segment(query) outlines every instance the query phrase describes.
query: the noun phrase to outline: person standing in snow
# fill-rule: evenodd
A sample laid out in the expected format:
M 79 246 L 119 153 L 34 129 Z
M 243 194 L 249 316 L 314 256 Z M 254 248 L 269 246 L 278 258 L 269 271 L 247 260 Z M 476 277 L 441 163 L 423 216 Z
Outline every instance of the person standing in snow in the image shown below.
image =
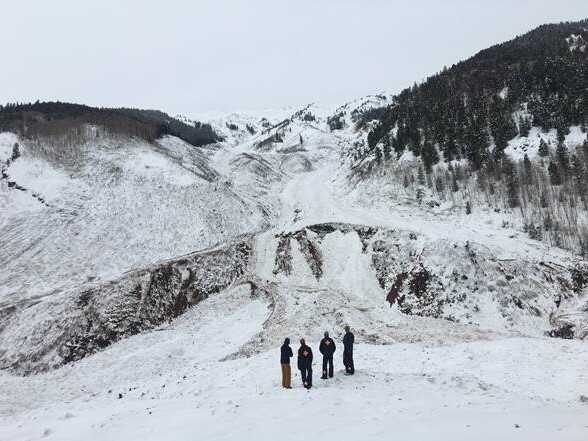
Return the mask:
M 336 349 L 334 341 L 329 337 L 329 333 L 325 331 L 323 338 L 320 343 L 319 350 L 323 356 L 323 367 L 322 365 L 323 373 L 321 379 L 327 379 L 327 373 L 329 378 L 332 378 L 334 374 L 333 369 L 333 355 Z
M 298 369 L 300 370 L 303 384 L 305 388 L 310 389 L 312 386 L 312 366 L 313 356 L 311 348 L 306 344 L 304 338 L 299 341 L 301 345 L 298 351 Z
M 284 343 L 281 347 L 281 355 L 280 359 L 282 375 L 282 387 L 284 388 L 291 389 L 291 373 L 290 358 L 294 355 L 290 346 L 290 339 L 285 337 Z
M 354 375 L 353 347 L 354 343 L 354 334 L 350 330 L 350 326 L 345 326 L 345 334 L 343 338 L 344 351 L 343 352 L 343 363 L 345 367 L 345 371 L 346 375 Z

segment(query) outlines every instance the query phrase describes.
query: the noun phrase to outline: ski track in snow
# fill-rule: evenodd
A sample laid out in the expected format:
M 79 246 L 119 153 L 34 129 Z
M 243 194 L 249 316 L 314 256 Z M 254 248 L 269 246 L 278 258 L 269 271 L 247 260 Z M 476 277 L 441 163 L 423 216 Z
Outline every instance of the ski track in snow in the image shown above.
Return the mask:
M 297 124 L 284 141 L 283 148 L 295 146 L 302 133 L 305 150 L 292 161 L 276 151 L 258 152 L 254 143 L 264 138 L 260 131 L 250 139 L 242 133 L 228 140 L 225 147 L 188 159 L 184 147 L 170 138 L 160 147 L 168 152 L 133 150 L 134 157 L 121 163 L 122 152 L 111 152 L 111 161 L 131 176 L 115 190 L 123 192 L 121 207 L 143 197 L 151 201 L 136 235 L 126 232 L 130 244 L 117 244 L 117 218 L 99 228 L 115 229 L 97 257 L 84 254 L 97 268 L 78 265 L 73 270 L 107 277 L 114 267 L 125 268 L 187 252 L 248 230 L 268 230 L 257 236 L 255 272 L 268 283 L 273 301 L 252 296 L 248 286 L 237 286 L 204 300 L 175 321 L 146 333 L 127 338 L 83 360 L 43 374 L 20 378 L 0 371 L 0 440 L 218 440 L 381 439 L 583 441 L 588 439 L 588 403 L 582 403 L 579 396 L 588 394 L 588 348 L 585 342 L 554 339 L 517 337 L 505 332 L 485 332 L 441 320 L 404 316 L 387 304 L 371 273 L 357 234 L 336 232 L 323 239 L 325 260 L 336 265 L 326 269 L 320 284 L 307 267 L 297 243 L 291 246 L 296 277 L 288 278 L 274 275 L 275 234 L 299 230 L 314 223 L 339 222 L 413 231 L 428 238 L 463 244 L 468 240 L 489 248 L 499 258 L 565 261 L 570 255 L 523 238 L 484 217 L 447 216 L 378 197 L 365 199 L 371 188 L 344 190 L 337 161 L 338 139 L 312 124 Z M 280 389 L 279 342 L 288 335 L 296 353 L 298 337 L 307 337 L 315 351 L 313 390 L 302 390 L 293 359 L 293 390 Z M 359 341 L 355 348 L 356 376 L 348 377 L 342 375 L 339 321 L 353 320 L 354 329 L 363 326 L 367 331 L 414 337 L 415 342 L 374 345 Z M 48 242 L 41 236 L 9 270 L 15 272 L 34 256 L 49 263 L 34 272 L 41 279 L 60 266 L 64 268 L 42 284 L 49 293 L 72 272 L 65 257 L 57 265 L 49 259 L 55 254 L 78 252 L 58 245 L 70 232 L 57 230 L 61 232 Z M 82 235 L 81 248 L 96 239 L 96 233 L 83 230 L 103 216 L 113 198 L 107 189 L 92 198 L 82 217 L 72 222 Z M 335 379 L 320 381 L 319 337 L 328 328 L 337 339 Z M 162 205 L 165 193 L 148 196 L 123 186 L 148 183 L 152 191 L 164 175 L 164 189 L 177 194 L 165 207 L 184 202 L 189 206 L 172 219 L 151 209 Z M 60 218 L 33 215 L 21 229 L 11 225 L 4 241 L 32 240 L 25 228 L 54 232 Z M 51 200 L 70 200 L 58 189 L 71 183 L 71 176 L 40 176 L 38 186 L 51 181 Z M 243 218 L 225 220 L 217 213 L 190 218 L 200 208 L 207 210 L 220 203 L 231 207 L 231 216 Z M 11 202 L 12 213 L 35 212 L 38 208 L 18 194 Z M 212 183 L 206 182 L 192 173 L 198 163 L 219 174 Z M 228 230 L 212 239 L 203 236 L 210 218 Z M 131 257 L 108 263 L 111 247 L 126 246 Z M 23 278 L 2 279 L 6 297 L 22 286 Z M 270 350 L 242 352 L 249 344 L 261 344 L 262 338 L 270 338 Z M 267 167 L 277 171 L 272 179 L 263 180 L 255 171 Z M 154 244 L 148 241 L 163 226 L 171 230 Z M 256 123 L 257 119 L 233 115 L 240 126 Z M 264 218 L 254 210 L 261 201 L 269 214 Z M 310 171 L 302 171 L 302 156 L 312 164 Z M 33 171 L 22 168 L 21 179 L 35 174 L 36 166 Z M 350 128 L 340 136 L 356 137 Z M 186 232 L 192 228 L 198 231 L 196 239 Z M 90 191 L 81 186 L 76 194 Z M 333 319 L 339 311 L 344 319 Z

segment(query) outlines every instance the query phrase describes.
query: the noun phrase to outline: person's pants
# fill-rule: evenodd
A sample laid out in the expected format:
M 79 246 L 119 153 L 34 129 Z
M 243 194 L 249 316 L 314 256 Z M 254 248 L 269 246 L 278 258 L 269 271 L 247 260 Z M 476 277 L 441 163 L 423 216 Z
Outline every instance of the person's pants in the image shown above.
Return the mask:
M 345 367 L 346 373 L 351 374 L 355 373 L 354 372 L 354 368 L 353 353 L 352 351 L 345 351 L 344 349 L 343 356 L 343 363 Z
M 311 367 L 307 368 L 300 369 L 301 373 L 302 381 L 305 387 L 310 388 L 312 385 L 312 368 Z
M 322 365 L 323 373 L 323 378 L 326 378 L 328 373 L 328 376 L 332 378 L 334 374 L 333 361 L 333 357 L 332 355 L 330 356 L 323 356 L 323 367 Z
M 281 364 L 282 376 L 282 386 L 285 388 L 290 388 L 291 386 L 291 368 L 290 364 Z

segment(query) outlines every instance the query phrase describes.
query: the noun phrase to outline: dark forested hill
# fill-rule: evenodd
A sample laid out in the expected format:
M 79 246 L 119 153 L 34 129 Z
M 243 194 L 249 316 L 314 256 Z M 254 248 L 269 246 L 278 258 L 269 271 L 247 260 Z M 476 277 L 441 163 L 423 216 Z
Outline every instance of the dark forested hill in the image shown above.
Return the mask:
M 554 128 L 558 129 L 558 138 L 563 139 L 571 125 L 586 126 L 588 119 L 588 19 L 579 22 L 544 25 L 524 35 L 482 51 L 471 58 L 427 79 L 424 83 L 403 91 L 396 97 L 395 104 L 387 109 L 369 134 L 368 142 L 371 149 L 381 141 L 385 148 L 400 153 L 408 148 L 417 156 L 421 155 L 426 168 L 441 159 L 468 158 L 475 170 L 490 159 L 500 159 L 509 140 L 519 134 L 525 135 L 532 125 L 546 130 Z
M 86 124 L 93 124 L 101 126 L 110 132 L 143 138 L 149 142 L 167 134 L 176 136 L 193 145 L 198 146 L 215 142 L 220 140 L 219 136 L 214 132 L 210 125 L 197 122 L 189 124 L 172 117 L 160 111 L 123 108 L 96 108 L 84 105 L 58 102 L 38 102 L 31 104 L 8 104 L 0 108 L 0 131 L 12 131 L 29 138 L 66 134 Z
M 471 214 L 473 210 L 490 210 L 497 213 L 510 213 L 505 225 L 518 224 L 534 239 L 544 240 L 556 246 L 575 250 L 588 257 L 588 141 L 586 137 L 588 122 L 588 19 L 577 22 L 544 25 L 512 40 L 481 51 L 472 57 L 450 67 L 393 97 L 391 105 L 360 116 L 357 127 L 368 127 L 367 145 L 355 142 L 344 154 L 351 160 L 352 178 L 360 182 L 369 177 L 376 178 L 382 188 L 393 182 L 409 196 L 414 196 L 420 203 L 427 194 L 435 204 L 448 202 L 450 207 Z M 399 158 L 407 152 L 402 161 L 393 161 L 394 156 Z

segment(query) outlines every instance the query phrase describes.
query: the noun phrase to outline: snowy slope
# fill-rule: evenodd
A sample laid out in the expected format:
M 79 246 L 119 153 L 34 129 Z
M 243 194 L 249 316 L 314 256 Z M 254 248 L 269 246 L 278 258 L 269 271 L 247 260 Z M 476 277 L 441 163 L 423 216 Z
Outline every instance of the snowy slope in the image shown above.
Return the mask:
M 279 366 L 275 349 L 249 358 L 220 361 L 261 328 L 268 306 L 261 300 L 247 300 L 247 287 L 237 287 L 195 307 L 171 325 L 126 340 L 95 356 L 56 371 L 21 379 L 0 373 L 3 395 L 0 425 L 0 438 L 14 440 L 56 439 L 61 440 L 96 439 L 154 440 L 169 439 L 182 440 L 201 439 L 212 440 L 263 439 L 380 439 L 393 435 L 401 438 L 427 440 L 457 439 L 506 440 L 512 439 L 581 441 L 586 437 L 588 408 L 579 400 L 587 381 L 584 370 L 588 357 L 586 345 L 576 341 L 511 338 L 453 344 L 414 343 L 378 346 L 363 343 L 356 346 L 357 374 L 351 378 L 342 375 L 338 357 L 335 379 L 324 382 L 317 378 L 313 390 L 307 391 L 299 387 L 300 376 L 294 372 L 294 390 L 285 391 L 279 387 Z
M 551 146 L 554 150 L 558 143 L 556 130 L 552 129 L 547 133 L 543 133 L 540 128 L 532 127 L 527 137 L 522 137 L 518 136 L 510 141 L 505 151 L 513 160 L 520 160 L 524 158 L 525 154 L 530 158 L 537 158 L 539 146 L 542 140 L 549 146 Z M 570 133 L 565 136 L 564 144 L 569 150 L 573 152 L 585 142 L 587 138 L 587 134 L 582 132 L 580 126 L 571 126 Z
M 9 188 L 6 181 L 0 181 L 0 195 L 7 204 L 3 207 L 0 240 L 0 263 L 4 270 L 0 274 L 0 303 L 21 301 L 72 288 L 87 281 L 107 280 L 129 269 L 211 246 L 246 232 L 258 230 L 267 220 L 268 213 L 262 212 L 257 205 L 239 194 L 209 165 L 211 150 L 189 146 L 179 139 L 169 137 L 161 140 L 156 147 L 140 141 L 124 139 L 111 139 L 89 142 L 75 148 L 75 160 L 69 163 L 46 157 L 38 146 L 21 143 L 22 156 L 5 169 L 10 179 L 28 190 L 20 191 Z M 2 139 L 4 149 L 15 140 L 6 134 Z M 39 202 L 32 194 L 40 194 L 48 206 Z
M 25 191 L 16 190 L 0 180 L 0 198 L 7 203 L 0 229 L 0 258 L 5 269 L 0 275 L 0 360 L 9 371 L 0 372 L 0 439 L 16 439 L 225 439 L 380 439 L 391 434 L 413 439 L 480 439 L 583 440 L 587 435 L 588 406 L 580 400 L 586 394 L 588 351 L 584 341 L 547 338 L 544 333 L 572 326 L 578 339 L 588 333 L 587 263 L 569 253 L 529 239 L 504 226 L 507 214 L 480 210 L 468 217 L 446 205 L 419 205 L 396 184 L 377 177 L 359 180 L 350 168 L 349 149 L 365 148 L 366 128 L 357 127 L 357 114 L 391 103 L 387 97 L 368 97 L 341 107 L 334 112 L 344 123 L 341 129 L 330 130 L 333 113 L 312 105 L 262 116 L 234 114 L 212 120 L 213 127 L 227 139 L 218 145 L 196 148 L 170 137 L 151 145 L 128 139 L 89 140 L 64 161 L 42 154 L 44 150 L 4 133 L 0 139 L 5 162 L 15 141 L 22 143 L 22 156 L 4 169 Z M 318 352 L 315 356 L 315 387 L 310 393 L 299 388 L 284 392 L 279 387 L 278 348 L 284 337 L 306 337 L 315 348 L 324 330 L 330 330 L 339 343 L 343 325 L 351 325 L 357 337 L 357 376 L 320 382 Z M 235 259 L 234 243 L 246 243 L 245 258 Z M 42 193 L 47 207 L 31 196 Z M 22 378 L 13 374 L 46 371 Z M 183 296 L 181 310 L 171 307 Z

